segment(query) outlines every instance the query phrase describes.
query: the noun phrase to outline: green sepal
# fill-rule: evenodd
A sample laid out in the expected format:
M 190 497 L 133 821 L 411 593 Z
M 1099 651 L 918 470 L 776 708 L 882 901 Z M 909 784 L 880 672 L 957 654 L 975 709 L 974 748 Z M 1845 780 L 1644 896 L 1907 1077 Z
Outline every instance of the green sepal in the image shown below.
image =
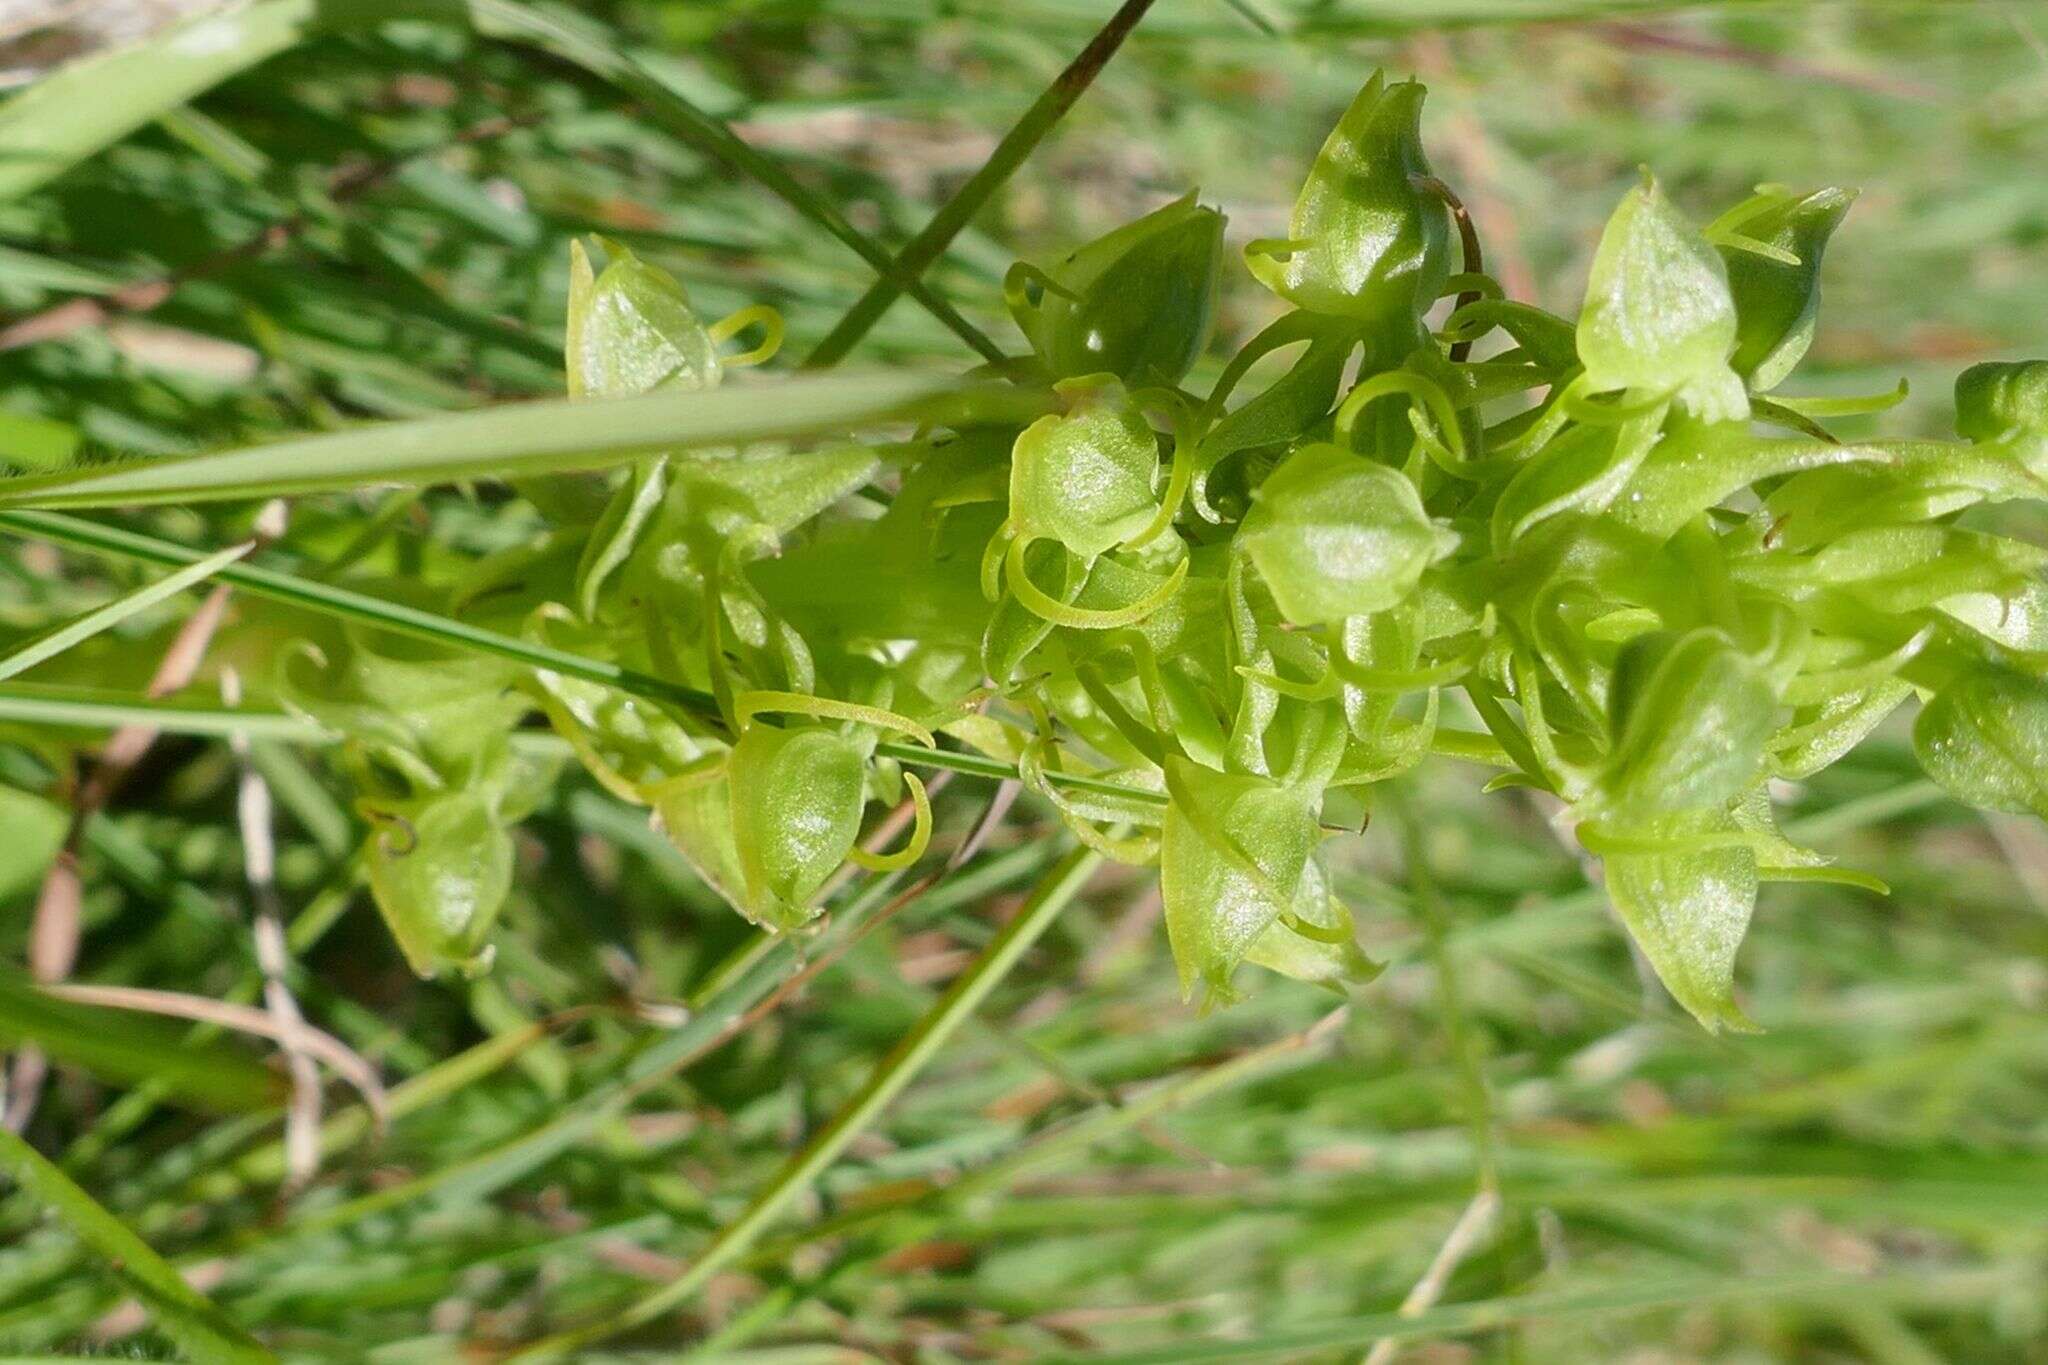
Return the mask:
M 1193 192 L 1070 253 L 1044 273 L 1034 298 L 1030 270 L 1014 271 L 1007 289 L 1014 318 L 1055 380 L 1108 372 L 1137 387 L 1177 384 L 1206 347 L 1212 333 L 1221 274 L 1224 219 L 1219 212 L 1198 205 Z
M 1426 568 L 1454 548 L 1457 537 L 1431 520 L 1412 481 L 1399 472 L 1334 444 L 1320 443 L 1300 448 L 1269 475 L 1254 493 L 1254 505 L 1239 528 L 1238 542 L 1255 565 L 1285 618 L 1296 625 L 1339 624 L 1346 618 L 1390 609 L 1412 595 Z
M 1755 1032 L 1756 1026 L 1733 1000 L 1735 959 L 1754 910 L 1759 881 L 1756 854 L 1743 843 L 1733 843 L 1661 852 L 1608 853 L 1603 859 L 1604 879 L 1612 904 L 1670 995 L 1710 1031 Z M 1721 810 L 1673 814 L 1631 824 L 1627 833 L 1646 841 L 1666 840 L 1679 844 L 1706 836 L 1737 833 L 1733 819 Z
M 1959 434 L 1972 441 L 1996 441 L 2018 434 L 2048 439 L 2048 359 L 2013 362 L 1986 362 L 1969 367 L 1955 382 L 1956 428 Z
M 1420 316 L 1439 294 L 1450 272 L 1449 215 L 1443 201 L 1426 187 L 1431 173 L 1419 133 L 1425 89 L 1413 81 L 1389 85 L 1377 71 L 1344 113 L 1319 152 L 1292 211 L 1286 241 L 1252 244 L 1245 255 L 1252 274 L 1270 290 L 1309 312 L 1347 316 L 1389 336 L 1408 342 L 1418 333 Z
M 1012 454 L 1009 525 L 1019 535 L 1056 540 L 1084 559 L 1092 559 L 1144 530 L 1158 514 L 1159 447 L 1155 433 L 1120 381 L 1109 375 L 1095 375 L 1061 382 L 1054 387 L 1067 406 L 1066 413 L 1044 416 L 1018 436 Z
M 494 954 L 487 937 L 511 892 L 514 844 L 500 812 L 482 790 L 459 789 L 389 809 L 367 807 L 375 825 L 366 858 L 368 878 L 374 900 L 413 971 L 425 979 L 447 971 L 470 977 L 487 970 Z
M 1820 299 L 1820 271 L 1825 247 L 1857 197 L 1856 190 L 1830 186 L 1802 195 L 1780 187 L 1764 187 L 1727 228 L 1740 234 L 1740 243 L 1719 245 L 1738 319 L 1738 342 L 1730 363 L 1756 393 L 1775 388 L 1803 358 L 1813 338 Z M 1755 250 L 1749 243 L 1757 243 L 1797 259 L 1795 263 Z
M 1774 728 L 1778 705 L 1762 670 L 1721 630 L 1703 628 L 1680 634 L 1660 631 L 1637 637 L 1620 649 L 1610 689 L 1609 750 L 1597 784 L 1599 807 L 1627 821 L 1722 805 L 1754 782 L 1763 767 L 1764 747 Z
M 1750 411 L 1743 383 L 1729 363 L 1738 339 L 1738 319 L 1725 268 L 1719 255 L 1653 183 L 1630 190 L 1607 223 L 1593 261 L 1576 337 L 1587 393 L 1628 392 L 1635 397 L 1670 396 L 1705 422 L 1746 418 Z
M 1915 753 L 1928 776 L 1961 801 L 1978 808 L 2032 813 L 2048 820 L 2048 682 L 2007 670 L 1983 667 L 1963 674 L 1944 687 L 1922 710 L 1912 731 Z
M 1300 981 L 1333 987 L 1368 983 L 1380 973 L 1383 965 L 1370 960 L 1356 942 L 1352 912 L 1330 892 L 1327 873 L 1316 855 L 1308 859 L 1290 912 L 1266 927 L 1246 952 L 1243 961 Z

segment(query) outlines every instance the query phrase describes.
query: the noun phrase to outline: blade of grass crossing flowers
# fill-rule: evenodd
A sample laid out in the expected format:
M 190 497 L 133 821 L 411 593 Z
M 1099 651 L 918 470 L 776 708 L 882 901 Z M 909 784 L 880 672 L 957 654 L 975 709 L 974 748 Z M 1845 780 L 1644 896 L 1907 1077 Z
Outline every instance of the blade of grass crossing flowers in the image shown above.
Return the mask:
M 537 1342 L 512 1358 L 528 1362 L 557 1360 L 626 1329 L 653 1320 L 691 1300 L 713 1276 L 745 1255 L 781 1214 L 867 1129 L 937 1054 L 1081 890 L 1103 862 L 1100 853 L 1077 848 L 1050 870 L 1026 903 L 908 1034 L 880 1061 L 862 1089 L 782 1169 L 735 1221 L 727 1225 L 680 1276 L 605 1319 Z
M 700 447 L 798 438 L 893 422 L 1034 416 L 1045 402 L 1015 388 L 926 374 L 872 374 L 792 377 L 761 385 L 730 385 L 698 392 L 658 394 L 595 403 L 565 400 L 513 404 L 354 428 L 245 447 L 162 459 L 134 460 L 0 480 L 0 508 L 88 508 L 264 498 L 385 486 L 421 486 L 471 479 L 508 479 L 615 467 L 643 457 Z
M 151 1313 L 160 1329 L 180 1345 L 190 1358 L 230 1365 L 262 1365 L 278 1359 L 199 1292 L 145 1242 L 19 1136 L 0 1129 L 0 1166 L 23 1190 L 44 1204 L 78 1239 L 102 1259 L 127 1290 Z
M 900 281 L 920 279 L 956 236 L 1024 162 L 1096 78 L 1151 7 L 1155 0 L 1126 0 L 1093 39 L 1026 111 L 981 166 L 894 260 L 894 271 L 884 272 L 806 360 L 806 368 L 830 368 L 852 350 L 901 293 Z
M 232 562 L 216 571 L 215 577 L 239 590 L 403 635 L 499 656 L 538 668 L 604 684 L 710 716 L 717 715 L 714 701 L 707 695 L 604 662 L 504 635 L 447 617 L 260 566 Z M 0 528 L 79 548 L 162 565 L 191 565 L 205 558 L 202 552 L 174 542 L 60 514 L 33 512 L 0 512 Z

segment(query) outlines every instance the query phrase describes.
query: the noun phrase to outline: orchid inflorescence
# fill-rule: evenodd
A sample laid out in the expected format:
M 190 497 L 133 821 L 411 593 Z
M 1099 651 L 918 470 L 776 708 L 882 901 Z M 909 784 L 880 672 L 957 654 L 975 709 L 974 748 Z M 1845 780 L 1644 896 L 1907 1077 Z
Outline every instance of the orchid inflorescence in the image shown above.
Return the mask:
M 1512 299 L 1482 270 L 1476 233 L 1423 154 L 1421 86 L 1373 77 L 1320 149 L 1282 237 L 1243 247 L 1248 273 L 1291 307 L 1233 355 L 1205 395 L 1182 386 L 1209 346 L 1225 258 L 1223 216 L 1188 195 L 1049 264 L 1015 266 L 1003 292 L 1031 353 L 988 370 L 1038 401 L 1040 416 L 928 426 L 896 442 L 676 450 L 614 480 L 557 475 L 520 488 L 554 526 L 544 541 L 481 563 L 450 607 L 703 694 L 694 708 L 488 658 L 403 653 L 367 632 L 293 655 L 282 681 L 292 703 L 350 736 L 377 900 L 417 969 L 480 969 L 513 872 L 510 830 L 541 785 L 532 754 L 507 741 L 520 718 L 538 710 L 606 789 L 646 807 L 704 878 L 749 919 L 776 932 L 804 927 L 842 864 L 898 868 L 921 858 L 933 823 L 916 756 L 967 749 L 1013 770 L 1082 840 L 1119 860 L 1159 865 L 1167 928 L 1184 989 L 1229 1000 L 1245 963 L 1328 984 L 1371 975 L 1320 853 L 1338 814 L 1434 752 L 1495 766 L 1488 790 L 1524 786 L 1555 796 L 1635 939 L 1673 996 L 1708 1027 L 1749 1027 L 1732 994 L 1733 964 L 1762 880 L 1832 880 L 1877 887 L 1777 832 L 1770 783 L 1818 773 L 1916 697 L 1915 747 L 1930 777 L 1971 805 L 2048 815 L 2048 553 L 1957 520 L 1975 506 L 2048 496 L 2048 362 L 1977 365 L 1956 386 L 1958 441 L 1836 441 L 1820 422 L 1896 399 L 1798 399 L 1777 392 L 1814 337 L 1821 255 L 1854 194 L 1766 186 L 1701 230 L 1650 180 L 1627 192 L 1602 234 L 1576 322 Z M 568 389 L 587 399 L 716 386 L 727 368 L 770 358 L 781 323 L 758 307 L 706 327 L 676 280 L 609 242 L 602 272 L 574 248 L 568 326 Z M 913 827 L 895 853 L 862 850 L 869 803 L 910 803 Z M 721 349 L 751 328 L 766 338 L 742 356 Z

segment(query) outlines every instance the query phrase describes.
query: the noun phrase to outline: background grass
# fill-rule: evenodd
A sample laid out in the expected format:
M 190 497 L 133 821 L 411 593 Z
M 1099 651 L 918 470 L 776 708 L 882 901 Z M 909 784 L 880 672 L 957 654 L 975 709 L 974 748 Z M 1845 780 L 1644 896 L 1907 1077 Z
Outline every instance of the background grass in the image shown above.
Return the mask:
M 1203 1017 L 1178 1002 L 1149 873 L 1102 874 L 940 1057 L 742 1262 L 688 1304 L 614 1343 L 620 1359 L 753 1361 L 1360 1359 L 1436 1254 L 1486 1167 L 1497 1169 L 1503 1212 L 1443 1286 L 1412 1361 L 2048 1362 L 2048 839 L 2036 824 L 1964 813 L 1932 793 L 1891 731 L 1789 798 L 1795 833 L 1892 883 L 1889 900 L 1818 885 L 1767 890 L 1741 968 L 1759 1037 L 1709 1039 L 1658 993 L 1543 810 L 1441 762 L 1395 793 L 1342 859 L 1341 887 L 1388 972 L 1318 1035 L 1333 998 L 1277 980 L 1241 1007 Z M 210 1114 L 162 1079 L 138 1089 L 61 1067 L 26 1137 L 76 1186 L 199 1284 L 226 1320 L 292 1360 L 456 1361 L 536 1338 L 671 1282 L 906 1032 L 1059 852 L 1048 812 L 1022 805 L 961 888 L 916 901 L 726 1042 L 676 1072 L 678 1020 L 705 1038 L 790 962 L 739 963 L 740 991 L 716 991 L 744 930 L 634 812 L 566 775 L 522 835 L 522 873 L 492 976 L 472 986 L 412 980 L 354 882 L 355 819 L 316 750 L 265 739 L 253 756 L 279 799 L 280 879 L 307 1017 L 372 1059 L 395 1089 L 384 1136 L 336 1090 L 320 1178 L 284 1199 L 275 1109 Z M 928 277 L 935 289 L 1001 343 L 1000 272 L 1200 184 L 1241 240 L 1275 233 L 1309 153 L 1375 65 L 1425 77 L 1436 167 L 1473 205 L 1495 270 L 1551 308 L 1573 309 L 1597 227 L 1644 162 L 1703 220 L 1765 179 L 1865 187 L 1828 257 L 1823 325 L 1801 392 L 1915 387 L 1892 430 L 1940 430 L 1957 368 L 2048 347 L 2048 14 L 2029 2 L 1662 5 L 1578 0 L 1163 0 L 1103 77 Z M 0 207 L 0 459 L 20 468 L 181 451 L 556 392 L 568 236 L 611 233 L 684 278 L 708 317 L 757 301 L 782 308 L 803 356 L 874 276 L 814 221 L 681 140 L 639 100 L 565 62 L 438 23 L 397 22 L 308 37 Z M 922 226 L 1107 14 L 1083 0 L 620 0 L 581 15 L 892 251 Z M 167 738 L 85 833 L 82 980 L 250 999 L 256 983 L 227 746 Z M 148 1286 L 74 1219 L 47 1173 L 9 1160 L 26 1183 L 0 1200 L 0 1346 L 156 1358 L 184 1345 L 122 1305 Z M 317 569 L 382 514 L 402 533 L 347 581 L 386 587 L 521 541 L 533 523 L 486 488 L 385 504 L 342 496 L 304 501 L 280 554 Z M 55 839 L 78 731 L 0 721 L 0 931 L 15 961 Z M 0 546 L 0 651 L 144 581 L 140 572 L 17 539 Z M 138 691 L 193 599 L 184 597 L 27 675 Z M 972 357 L 927 311 L 899 300 L 857 357 L 944 371 Z M 132 524 L 193 544 L 228 544 L 248 523 L 234 510 L 138 514 Z M 275 618 L 229 625 L 209 659 L 260 678 L 280 641 Z M 1225 297 L 1226 340 L 1250 336 L 1272 304 L 1242 284 Z M 963 778 L 941 800 L 942 835 L 963 833 L 986 786 Z M 121 1033 L 145 1067 L 183 1031 Z M 46 1030 L 5 989 L 0 1028 Z M 892 889 L 851 886 L 853 926 Z

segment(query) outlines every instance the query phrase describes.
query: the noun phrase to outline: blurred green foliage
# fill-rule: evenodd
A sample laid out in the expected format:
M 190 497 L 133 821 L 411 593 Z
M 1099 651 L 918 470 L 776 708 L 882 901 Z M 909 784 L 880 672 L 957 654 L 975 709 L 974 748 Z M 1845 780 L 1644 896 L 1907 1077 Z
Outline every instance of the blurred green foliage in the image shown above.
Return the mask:
M 692 1307 L 619 1342 L 622 1359 L 758 1362 L 1087 1358 L 1357 1360 L 1383 1322 L 1307 1343 L 1287 1335 L 1394 1309 L 1470 1199 L 1475 1162 L 1497 1162 L 1504 1213 L 1441 1290 L 1444 1304 L 1495 1300 L 1508 1325 L 1452 1332 L 1413 1360 L 2048 1362 L 2048 845 L 2037 825 L 1961 813 L 1918 780 L 1902 735 L 1891 732 L 1788 798 L 1788 833 L 1885 878 L 1893 897 L 1806 885 L 1767 891 L 1741 969 L 1759 1038 L 1709 1039 L 1632 973 L 1625 939 L 1542 809 L 1426 769 L 1335 878 L 1384 974 L 1315 1046 L 1231 1060 L 1311 1025 L 1330 997 L 1289 985 L 1207 1018 L 1182 1007 L 1145 877 L 1101 879 L 947 1052 L 754 1254 Z M 640 817 L 583 780 L 552 788 L 522 843 L 494 975 L 474 984 L 416 982 L 353 886 L 354 815 L 308 752 L 265 740 L 253 755 L 280 803 L 278 866 L 307 1016 L 374 1061 L 397 1088 L 384 1137 L 338 1090 L 321 1177 L 285 1202 L 273 1117 L 216 1118 L 61 1072 L 28 1133 L 78 1183 L 286 1358 L 435 1362 L 534 1338 L 668 1281 L 850 1094 L 1050 859 L 1050 814 L 1024 806 L 956 893 L 921 899 L 723 1047 L 673 1076 L 655 1062 L 744 929 Z M 2048 15 L 2025 3 L 1658 4 L 1567 0 L 1169 0 L 928 279 L 982 329 L 1015 348 L 1000 296 L 1004 268 L 1094 235 L 1197 184 L 1243 239 L 1281 234 L 1301 164 L 1375 65 L 1426 77 L 1437 169 L 1472 205 L 1494 269 L 1569 312 L 1605 215 L 1644 162 L 1696 218 L 1767 180 L 1863 187 L 1823 272 L 1829 303 L 1801 383 L 1847 394 L 1913 381 L 1904 427 L 1947 428 L 1946 377 L 1971 361 L 2043 350 L 2048 278 Z M 180 451 L 559 391 L 567 238 L 602 231 L 679 275 L 706 316 L 772 302 L 804 355 L 872 280 L 870 268 L 803 216 L 662 130 L 611 87 L 559 61 L 420 21 L 318 36 L 228 81 L 0 210 L 0 460 L 19 467 Z M 621 1 L 581 14 L 892 249 L 922 225 L 1104 17 L 1082 0 Z M 218 743 L 168 738 L 84 833 L 83 980 L 254 999 L 232 756 Z M 169 1350 L 67 1230 L 19 1189 L 0 1199 L 0 1342 L 21 1350 Z M 488 492 L 303 504 L 285 551 L 309 565 L 341 559 L 372 515 L 402 527 L 392 580 L 520 543 L 532 526 Z M 0 632 L 23 637 L 142 579 L 15 541 L 0 550 Z M 62 833 L 45 800 L 0 804 L 0 932 L 19 959 L 44 849 Z M 162 609 L 34 675 L 138 692 L 179 613 Z M 957 368 L 970 354 L 928 313 L 899 301 L 862 348 L 863 359 Z M 68 735 L 0 720 L 0 781 L 60 799 Z M 160 511 L 135 522 L 189 543 L 225 544 L 247 515 Z M 1237 286 L 1219 304 L 1233 346 L 1273 316 L 1273 299 Z M 211 661 L 262 674 L 281 640 L 230 632 Z M 979 810 L 964 781 L 940 802 L 941 837 L 958 837 Z M 1653 1305 L 1628 1314 L 1591 1311 L 1617 1292 Z

